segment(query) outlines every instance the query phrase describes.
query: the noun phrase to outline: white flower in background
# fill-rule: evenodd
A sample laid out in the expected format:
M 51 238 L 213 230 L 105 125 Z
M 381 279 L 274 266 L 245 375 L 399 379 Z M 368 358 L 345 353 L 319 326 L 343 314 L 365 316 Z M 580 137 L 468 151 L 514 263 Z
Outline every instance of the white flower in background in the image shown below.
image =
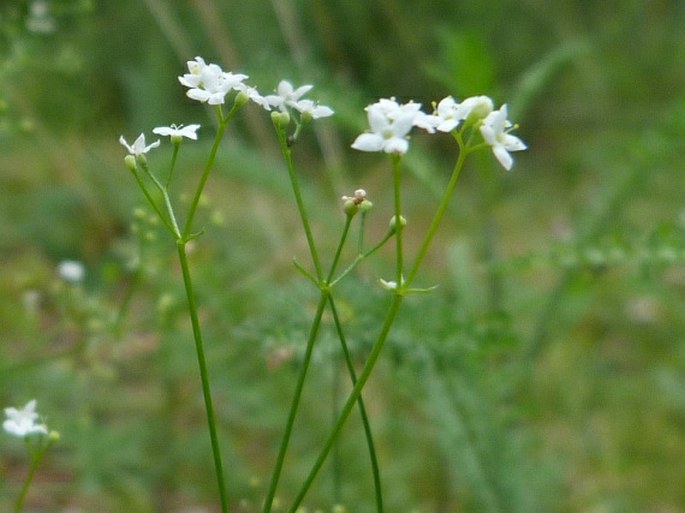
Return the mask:
M 288 106 L 297 109 L 297 105 L 300 98 L 301 97 L 313 88 L 313 85 L 304 85 L 294 89 L 291 83 L 285 80 L 281 80 L 277 88 L 277 95 L 267 95 L 265 98 L 268 103 L 273 107 L 278 108 L 281 112 L 286 112 Z
M 212 105 L 216 105 L 223 104 L 226 95 L 232 90 L 240 90 L 243 86 L 242 82 L 249 76 L 242 74 L 234 74 L 230 72 L 224 72 L 217 64 L 206 64 L 204 60 L 200 57 L 196 57 L 194 61 L 188 61 L 187 66 L 190 73 L 185 74 L 178 78 L 180 83 L 189 88 L 186 94 L 189 98 Z
M 498 110 L 492 112 L 484 119 L 480 129 L 482 135 L 486 143 L 492 147 L 493 153 L 502 166 L 507 170 L 510 170 L 513 164 L 513 160 L 509 152 L 525 150 L 527 147 L 518 137 L 514 136 L 508 132 L 514 128 L 511 122 L 507 119 L 507 106 L 505 104 Z
M 295 104 L 292 106 L 304 116 L 308 116 L 312 119 L 317 119 L 330 116 L 334 114 L 333 110 L 326 106 L 315 104 L 312 100 L 304 99 L 295 103 Z
M 39 416 L 35 411 L 36 403 L 36 399 L 30 401 L 21 409 L 17 409 L 12 407 L 3 409 L 7 418 L 3 423 L 3 427 L 6 432 L 14 436 L 21 438 L 38 433 L 48 435 L 47 427 L 43 424 L 35 422 Z
M 139 157 L 150 151 L 150 150 L 159 146 L 161 142 L 158 140 L 151 144 L 146 146 L 145 136 L 142 132 L 134 142 L 133 145 L 129 145 L 122 135 L 119 139 L 119 142 L 128 150 L 129 154 L 134 156 Z
M 30 14 L 26 21 L 26 27 L 30 32 L 48 34 L 54 32 L 56 29 L 56 20 L 51 16 L 48 3 L 43 0 L 34 0 L 30 5 Z
M 393 99 L 382 99 L 377 102 L 366 107 L 370 131 L 358 136 L 352 144 L 352 148 L 362 151 L 370 152 L 383 151 L 387 153 L 400 154 L 406 153 L 408 149 L 408 135 L 415 123 L 421 104 L 411 103 L 400 105 Z
M 193 124 L 186 126 L 173 124 L 167 127 L 157 127 L 152 130 L 155 134 L 163 136 L 170 136 L 172 142 L 175 140 L 179 141 L 184 137 L 194 140 L 198 138 L 196 131 L 200 128 L 200 124 Z
M 83 281 L 85 274 L 85 269 L 83 264 L 80 261 L 66 260 L 60 262 L 57 267 L 58 274 L 63 280 L 73 284 L 77 284 Z

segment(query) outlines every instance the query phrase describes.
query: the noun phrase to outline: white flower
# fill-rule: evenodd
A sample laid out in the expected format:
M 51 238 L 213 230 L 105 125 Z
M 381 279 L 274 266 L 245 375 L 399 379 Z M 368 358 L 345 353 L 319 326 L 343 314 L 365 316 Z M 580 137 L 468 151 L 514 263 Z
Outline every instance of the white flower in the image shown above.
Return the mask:
M 492 112 L 484 119 L 480 129 L 482 135 L 486 143 L 490 145 L 495 156 L 500 163 L 506 170 L 510 170 L 513 164 L 513 160 L 509 152 L 525 150 L 527 147 L 519 138 L 510 134 L 509 131 L 514 128 L 511 122 L 507 120 L 507 106 L 505 104 L 498 110 Z
M 456 128 L 461 122 L 472 116 L 481 119 L 489 115 L 493 108 L 492 100 L 486 96 L 480 96 L 467 98 L 462 103 L 457 103 L 453 97 L 449 96 L 442 99 L 438 104 L 434 113 L 431 117 L 435 124 L 435 128 L 439 131 L 444 132 L 450 132 Z
M 197 136 L 196 131 L 200 128 L 200 124 L 193 124 L 186 126 L 173 124 L 167 127 L 159 127 L 152 129 L 153 133 L 164 136 L 169 136 L 173 139 L 175 138 L 179 140 L 184 137 L 194 140 L 197 140 Z
M 3 423 L 3 427 L 6 432 L 16 437 L 23 438 L 32 434 L 38 433 L 47 435 L 48 431 L 46 425 L 35 423 L 39 416 L 35 411 L 36 403 L 35 399 L 28 402 L 24 408 L 20 410 L 11 407 L 4 410 L 7 418 Z
M 66 260 L 59 263 L 57 268 L 58 275 L 64 280 L 70 283 L 77 284 L 83 281 L 85 274 L 85 269 L 83 264 L 78 261 Z
M 285 80 L 281 80 L 277 88 L 277 95 L 267 95 L 265 98 L 269 105 L 277 108 L 283 112 L 287 111 L 287 107 L 297 108 L 297 104 L 301 96 L 305 94 L 313 88 L 313 85 L 304 85 L 294 89 L 291 83 Z
M 420 108 L 420 104 L 411 103 L 400 105 L 392 99 L 381 99 L 380 101 L 366 107 L 368 121 L 370 128 L 370 132 L 359 135 L 353 143 L 352 148 L 362 151 L 372 152 L 383 151 L 387 153 L 404 154 L 408 149 L 408 143 L 407 136 L 414 125 Z
M 252 101 L 265 109 L 265 110 L 270 111 L 271 107 L 269 103 L 266 98 L 260 94 L 256 88 L 252 86 L 248 86 L 241 83 L 239 91 L 246 95 L 248 99 Z
M 293 107 L 297 110 L 304 116 L 308 116 L 312 119 L 317 119 L 330 116 L 334 114 L 334 111 L 328 107 L 315 104 L 312 100 L 304 99 L 294 103 Z
M 223 104 L 226 95 L 232 90 L 241 90 L 242 82 L 249 76 L 241 74 L 234 74 L 230 72 L 224 72 L 217 64 L 206 64 L 204 60 L 200 57 L 196 57 L 194 61 L 188 61 L 187 66 L 190 73 L 185 74 L 178 78 L 180 83 L 189 88 L 186 94 L 189 98 L 212 105 L 216 105 Z
M 160 145 L 160 141 L 158 140 L 151 144 L 146 146 L 145 136 L 142 132 L 131 146 L 129 145 L 122 135 L 119 139 L 119 142 L 128 150 L 129 154 L 139 157 L 145 154 L 151 149 L 158 147 Z

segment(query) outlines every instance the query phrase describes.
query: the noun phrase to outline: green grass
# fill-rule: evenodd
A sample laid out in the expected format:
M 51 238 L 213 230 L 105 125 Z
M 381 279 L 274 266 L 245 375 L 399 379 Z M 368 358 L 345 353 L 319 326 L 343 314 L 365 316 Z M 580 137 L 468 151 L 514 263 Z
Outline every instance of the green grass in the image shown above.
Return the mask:
M 507 104 L 530 150 L 517 154 L 513 172 L 504 173 L 485 152 L 467 167 L 417 286 L 441 285 L 433 294 L 409 297 L 364 395 L 378 448 L 388 512 L 673 512 L 685 509 L 684 275 L 685 249 L 682 166 L 685 108 L 683 59 L 685 12 L 679 3 L 523 2 L 464 3 L 430 0 L 416 10 L 411 1 L 283 1 L 294 16 L 274 10 L 272 2 L 88 2 L 51 1 L 58 28 L 52 35 L 27 32 L 23 2 L 0 6 L 0 384 L 0 406 L 19 406 L 32 398 L 62 438 L 40 467 L 26 504 L 34 511 L 183 512 L 202 505 L 215 512 L 218 502 L 180 271 L 174 262 L 174 247 L 159 227 L 133 213 L 144 201 L 123 162 L 124 150 L 116 141 L 166 123 L 202 123 L 201 141 L 181 152 L 175 194 L 199 174 L 213 129 L 209 113 L 186 99 L 176 77 L 196 54 L 246 74 L 266 93 L 282 78 L 316 85 L 312 96 L 336 110 L 335 116 L 306 131 L 295 152 L 316 235 L 329 259 L 342 225 L 339 197 L 364 186 L 375 205 L 368 230 L 381 237 L 393 212 L 387 160 L 348 149 L 365 124 L 363 107 L 384 95 L 428 103 L 447 95 L 488 94 Z M 306 247 L 268 117 L 252 105 L 241 112 L 229 132 L 197 221 L 206 229 L 191 255 L 234 511 L 259 511 L 276 453 L 318 293 L 292 266 L 292 257 L 306 262 Z M 335 401 L 343 401 L 350 387 L 327 318 L 279 491 L 285 502 L 294 496 L 332 422 Z M 337 448 L 304 503 L 329 512 L 338 499 L 354 512 L 373 511 L 373 489 L 360 421 L 353 415 Z M 414 135 L 406 164 L 407 241 L 416 242 L 424 231 L 455 156 L 450 140 Z M 349 325 L 353 355 L 361 367 L 389 300 L 375 282 L 392 268 L 389 249 L 341 287 L 339 307 Z M 9 510 L 28 468 L 20 441 L 0 435 L 0 511 Z M 81 288 L 69 288 L 56 277 L 56 263 L 66 258 L 84 261 L 88 277 Z

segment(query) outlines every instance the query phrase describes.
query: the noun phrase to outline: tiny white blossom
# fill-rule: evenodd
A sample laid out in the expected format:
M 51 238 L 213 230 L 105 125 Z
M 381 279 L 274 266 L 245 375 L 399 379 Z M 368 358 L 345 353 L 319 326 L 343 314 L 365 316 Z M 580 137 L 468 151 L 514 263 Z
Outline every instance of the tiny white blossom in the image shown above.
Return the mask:
M 507 170 L 510 170 L 513 164 L 513 160 L 509 152 L 525 150 L 527 147 L 519 138 L 510 134 L 509 131 L 514 128 L 511 122 L 507 118 L 507 106 L 505 104 L 498 110 L 492 112 L 484 119 L 480 129 L 482 135 L 486 143 L 492 147 L 493 153 L 502 166 Z
M 462 121 L 466 120 L 470 117 L 484 118 L 492 112 L 493 108 L 492 100 L 486 96 L 469 97 L 460 103 L 456 102 L 453 97 L 449 96 L 444 98 L 439 102 L 431 119 L 434 121 L 436 130 L 443 132 L 450 132 L 456 128 Z
M 287 111 L 287 107 L 297 108 L 296 105 L 301 97 L 313 88 L 313 85 L 304 85 L 294 89 L 291 83 L 285 80 L 281 80 L 278 85 L 276 95 L 267 95 L 265 98 L 270 105 L 277 108 L 283 112 Z
M 330 116 L 334 114 L 334 111 L 328 107 L 315 104 L 312 100 L 304 99 L 295 103 L 293 107 L 303 115 L 311 117 L 313 119 L 317 119 Z
M 85 269 L 83 264 L 80 261 L 66 260 L 60 262 L 57 267 L 58 275 L 65 281 L 75 284 L 82 282 L 85 276 Z
M 129 145 L 122 135 L 119 139 L 119 142 L 128 150 L 129 154 L 139 157 L 160 145 L 160 141 L 158 140 L 151 144 L 146 146 L 145 136 L 142 132 L 134 142 L 133 145 Z
M 420 104 L 411 103 L 400 105 L 393 99 L 382 99 L 377 102 L 366 107 L 370 131 L 358 136 L 352 144 L 352 148 L 362 151 L 370 152 L 383 151 L 387 153 L 402 154 L 406 153 L 408 149 L 408 142 L 407 137 L 413 126 L 420 108 Z
M 48 435 L 47 427 L 43 424 L 35 422 L 39 416 L 35 411 L 36 403 L 36 399 L 30 401 L 20 410 L 12 407 L 3 409 L 7 418 L 3 423 L 3 427 L 6 432 L 14 436 L 21 438 L 38 433 Z
M 170 136 L 172 139 L 185 137 L 196 141 L 198 137 L 196 131 L 200 128 L 200 124 L 192 124 L 187 126 L 171 124 L 169 127 L 157 127 L 152 130 L 155 134 L 163 136 Z
M 206 64 L 204 60 L 200 57 L 196 57 L 194 61 L 188 61 L 187 66 L 190 73 L 185 74 L 178 78 L 180 83 L 189 88 L 186 94 L 189 98 L 212 105 L 216 105 L 223 104 L 226 95 L 232 90 L 241 90 L 242 82 L 249 76 L 242 74 L 235 74 L 231 72 L 225 72 L 216 64 Z

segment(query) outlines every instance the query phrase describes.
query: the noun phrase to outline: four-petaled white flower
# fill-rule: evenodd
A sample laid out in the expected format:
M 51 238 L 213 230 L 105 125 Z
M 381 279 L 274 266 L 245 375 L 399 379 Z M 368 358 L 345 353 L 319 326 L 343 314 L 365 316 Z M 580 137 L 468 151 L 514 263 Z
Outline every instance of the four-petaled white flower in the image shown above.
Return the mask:
M 83 281 L 85 274 L 85 269 L 83 264 L 80 261 L 66 260 L 60 262 L 57 267 L 58 275 L 64 280 L 70 283 L 77 284 Z
M 480 128 L 481 133 L 486 143 L 492 147 L 493 153 L 502 166 L 507 170 L 510 170 L 513 164 L 513 160 L 509 152 L 525 150 L 527 147 L 518 137 L 514 136 L 508 132 L 514 128 L 511 122 L 507 120 L 507 105 L 505 104 L 499 109 L 488 114 Z
M 303 115 L 303 117 L 308 117 L 312 119 L 317 119 L 330 116 L 334 114 L 333 110 L 326 106 L 322 106 L 317 104 L 311 100 L 307 99 L 302 99 L 294 104 L 293 107 Z
M 189 98 L 212 105 L 216 105 L 223 104 L 226 95 L 232 90 L 240 90 L 243 86 L 242 82 L 249 76 L 242 74 L 235 74 L 231 72 L 225 72 L 216 64 L 206 64 L 204 60 L 200 57 L 196 57 L 194 61 L 188 61 L 187 66 L 190 73 L 185 74 L 178 78 L 180 83 L 189 88 L 186 94 Z
M 35 423 L 39 416 L 35 411 L 36 403 L 35 399 L 28 402 L 22 409 L 18 409 L 11 407 L 4 410 L 7 418 L 3 423 L 3 427 L 6 432 L 16 437 L 23 438 L 33 434 L 48 434 L 47 428 L 43 423 Z
M 294 89 L 291 83 L 285 80 L 281 80 L 278 85 L 276 95 L 267 95 L 265 98 L 270 105 L 277 108 L 283 112 L 287 112 L 287 107 L 291 107 L 297 109 L 298 102 L 301 97 L 313 88 L 313 85 L 304 85 Z
M 198 138 L 196 131 L 200 128 L 200 124 L 192 124 L 187 126 L 171 124 L 169 127 L 159 127 L 152 129 L 153 133 L 163 136 L 170 136 L 173 143 L 174 139 L 180 141 L 184 137 L 194 140 Z
M 411 102 L 400 106 L 394 99 L 382 99 L 377 102 L 366 107 L 368 121 L 370 128 L 370 132 L 359 135 L 353 143 L 352 148 L 362 151 L 370 152 L 383 151 L 387 153 L 402 154 L 406 153 L 408 149 L 408 142 L 407 137 L 410 131 L 415 124 L 421 105 Z
M 122 135 L 119 139 L 119 141 L 128 151 L 132 155 L 136 157 L 140 157 L 146 153 L 150 150 L 159 146 L 161 142 L 158 140 L 151 144 L 146 146 L 145 136 L 142 132 L 134 142 L 133 145 L 129 145 Z

